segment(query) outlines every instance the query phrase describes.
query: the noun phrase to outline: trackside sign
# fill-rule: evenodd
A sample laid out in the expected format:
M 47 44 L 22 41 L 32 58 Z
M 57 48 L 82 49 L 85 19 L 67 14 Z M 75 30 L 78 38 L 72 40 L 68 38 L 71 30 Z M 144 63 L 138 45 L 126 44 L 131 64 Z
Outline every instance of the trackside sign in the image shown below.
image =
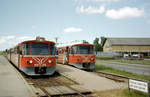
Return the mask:
M 133 89 L 147 93 L 148 93 L 148 97 L 150 97 L 150 83 L 149 82 L 137 80 L 133 79 L 129 79 L 129 89 Z
M 136 80 L 130 79 L 129 80 L 129 88 L 137 90 L 148 93 L 148 83 L 146 82 Z

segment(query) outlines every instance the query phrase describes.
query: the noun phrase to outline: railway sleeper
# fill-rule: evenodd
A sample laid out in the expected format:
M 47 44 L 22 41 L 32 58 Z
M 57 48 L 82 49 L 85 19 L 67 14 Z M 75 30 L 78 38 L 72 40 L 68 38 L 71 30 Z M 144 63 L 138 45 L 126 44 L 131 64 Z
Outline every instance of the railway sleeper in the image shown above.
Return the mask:
M 67 86 L 55 86 L 51 87 L 44 87 L 44 88 L 47 92 L 47 93 L 51 95 L 51 97 L 58 97 L 63 96 L 76 95 L 80 95 L 80 97 L 85 97 L 87 97 L 83 95 L 86 94 L 91 94 L 91 92 L 86 90 L 82 90 L 78 91 L 75 89 L 73 89 Z M 81 95 L 82 95 L 83 96 L 81 96 Z
M 91 94 L 91 91 L 81 89 L 81 90 L 76 91 L 76 89 L 71 89 L 70 87 L 64 86 L 59 86 L 45 87 L 40 87 L 38 88 L 33 86 L 33 85 L 29 85 L 31 86 L 31 88 L 37 96 L 38 97 L 64 97 L 62 96 L 71 97 L 73 96 L 74 97 L 80 96 L 78 97 L 87 97 L 83 95 L 86 95 Z

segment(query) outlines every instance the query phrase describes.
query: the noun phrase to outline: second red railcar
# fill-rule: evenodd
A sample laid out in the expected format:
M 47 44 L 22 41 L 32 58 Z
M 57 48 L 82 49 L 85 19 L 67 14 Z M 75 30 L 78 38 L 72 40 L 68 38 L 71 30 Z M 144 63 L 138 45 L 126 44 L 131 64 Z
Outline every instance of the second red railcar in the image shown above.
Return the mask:
M 58 56 L 57 61 L 58 63 L 69 64 L 81 69 L 85 69 L 92 70 L 95 68 L 95 55 L 93 53 L 93 46 L 94 46 L 93 44 L 89 44 L 89 43 L 85 41 L 80 41 L 82 42 L 76 42 L 69 44 L 63 45 L 65 44 L 61 45 L 58 45 L 57 48 L 57 54 Z

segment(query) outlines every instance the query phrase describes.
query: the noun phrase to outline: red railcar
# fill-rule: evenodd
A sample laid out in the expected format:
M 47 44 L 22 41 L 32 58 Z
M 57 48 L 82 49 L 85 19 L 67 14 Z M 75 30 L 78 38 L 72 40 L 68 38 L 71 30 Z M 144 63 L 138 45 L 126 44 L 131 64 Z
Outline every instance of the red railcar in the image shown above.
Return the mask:
M 86 69 L 91 70 L 95 68 L 95 55 L 93 53 L 93 44 L 89 44 L 88 42 L 84 41 L 80 42 L 77 42 L 69 44 L 63 45 L 61 45 L 57 46 L 57 54 L 58 56 L 57 61 L 58 63 L 69 64 L 81 69 Z
M 24 41 L 20 43 L 15 47 L 10 49 L 7 57 L 14 65 L 26 74 L 29 75 L 51 75 L 55 72 L 56 68 L 56 64 L 55 49 L 55 43 L 51 41 L 47 41 L 43 38 L 41 37 L 37 37 L 36 40 L 34 40 Z

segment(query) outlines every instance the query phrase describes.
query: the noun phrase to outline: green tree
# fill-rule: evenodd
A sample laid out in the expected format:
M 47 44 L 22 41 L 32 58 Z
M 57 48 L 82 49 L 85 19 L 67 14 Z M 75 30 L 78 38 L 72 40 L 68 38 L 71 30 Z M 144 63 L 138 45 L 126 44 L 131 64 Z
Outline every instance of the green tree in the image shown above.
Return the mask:
M 101 48 L 100 46 L 100 51 L 103 51 L 103 45 L 106 39 L 106 38 L 102 36 L 101 39 L 101 44 L 100 42 Z
M 102 47 L 104 43 L 106 38 L 102 36 L 101 39 L 101 45 Z
M 97 54 L 98 51 L 101 51 L 102 53 L 103 49 L 103 45 L 105 41 L 106 38 L 102 36 L 103 37 L 98 38 L 96 37 L 93 43 L 94 45 L 94 50 Z M 99 44 L 99 40 L 101 39 L 101 42 Z
M 93 43 L 94 45 L 94 51 L 97 53 L 99 50 L 100 52 L 101 46 L 99 42 L 99 38 L 96 37 Z

